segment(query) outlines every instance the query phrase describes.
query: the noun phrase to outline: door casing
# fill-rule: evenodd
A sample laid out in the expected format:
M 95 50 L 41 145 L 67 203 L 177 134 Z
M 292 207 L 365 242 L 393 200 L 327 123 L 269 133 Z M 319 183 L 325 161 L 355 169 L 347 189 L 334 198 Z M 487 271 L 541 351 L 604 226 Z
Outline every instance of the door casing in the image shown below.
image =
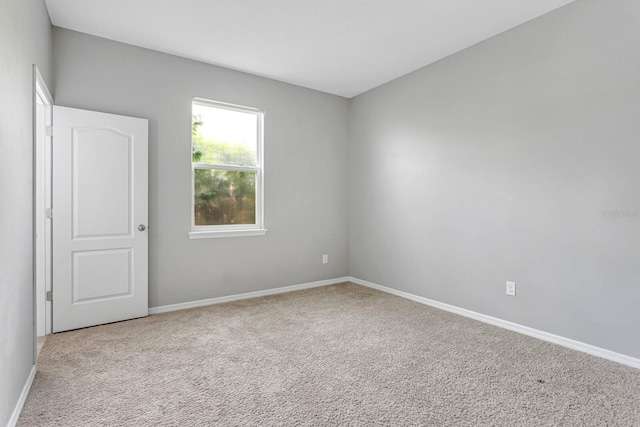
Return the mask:
M 52 317 L 51 302 L 46 300 L 46 293 L 52 289 L 52 266 L 51 257 L 52 251 L 51 222 L 47 215 L 51 208 L 51 165 L 51 147 L 52 141 L 51 132 L 53 121 L 53 107 L 54 101 L 38 68 L 35 64 L 33 70 L 33 200 L 33 247 L 34 269 L 33 273 L 34 283 L 34 337 L 50 334 L 52 330 Z M 37 339 L 34 343 L 34 357 L 37 358 Z

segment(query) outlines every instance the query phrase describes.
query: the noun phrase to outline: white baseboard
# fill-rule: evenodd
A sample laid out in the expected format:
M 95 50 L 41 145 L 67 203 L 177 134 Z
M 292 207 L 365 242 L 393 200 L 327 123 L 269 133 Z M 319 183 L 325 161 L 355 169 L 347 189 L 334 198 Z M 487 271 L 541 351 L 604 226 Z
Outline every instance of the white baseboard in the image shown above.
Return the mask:
M 418 296 L 363 280 L 350 276 L 349 281 L 357 284 L 375 289 L 414 301 L 486 323 L 533 337 L 576 350 L 636 368 L 640 369 L 640 359 L 611 351 L 578 341 L 535 329 L 515 323 L 479 313 L 444 303 Z
M 148 311 L 150 315 L 185 309 L 205 306 L 253 298 L 307 289 L 335 284 L 350 281 L 351 277 L 342 277 L 333 279 L 319 281 L 283 287 L 253 292 L 220 297 L 195 301 L 155 307 L 150 307 Z
M 16 405 L 12 415 L 8 422 L 7 427 L 15 427 L 17 423 L 25 402 L 29 393 L 32 384 L 36 373 L 36 365 L 34 364 L 31 370 L 18 401 Z

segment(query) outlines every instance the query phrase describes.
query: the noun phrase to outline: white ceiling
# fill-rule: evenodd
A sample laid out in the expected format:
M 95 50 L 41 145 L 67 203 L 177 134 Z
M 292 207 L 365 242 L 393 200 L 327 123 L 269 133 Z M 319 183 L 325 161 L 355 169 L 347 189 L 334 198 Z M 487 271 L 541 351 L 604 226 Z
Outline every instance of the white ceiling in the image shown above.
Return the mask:
M 352 97 L 438 60 L 569 3 L 574 0 L 103 0 L 45 0 L 53 25 L 233 69 L 347 97 Z

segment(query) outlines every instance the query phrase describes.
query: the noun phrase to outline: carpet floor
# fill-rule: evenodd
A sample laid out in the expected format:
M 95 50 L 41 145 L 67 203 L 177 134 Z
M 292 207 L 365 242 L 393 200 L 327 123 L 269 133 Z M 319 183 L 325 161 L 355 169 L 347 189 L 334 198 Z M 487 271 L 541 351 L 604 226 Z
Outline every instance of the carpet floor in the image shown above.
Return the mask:
M 38 372 L 18 423 L 22 426 L 321 426 L 349 425 L 372 426 L 640 426 L 640 370 L 638 370 L 357 285 L 348 283 L 152 316 L 144 318 L 52 335 L 48 338 L 40 356 Z

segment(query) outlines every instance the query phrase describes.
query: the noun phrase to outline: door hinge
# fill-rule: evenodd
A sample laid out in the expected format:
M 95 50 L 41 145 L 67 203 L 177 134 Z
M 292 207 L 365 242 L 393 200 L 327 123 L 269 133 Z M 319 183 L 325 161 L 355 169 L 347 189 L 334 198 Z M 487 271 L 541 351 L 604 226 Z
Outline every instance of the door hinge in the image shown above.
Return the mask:
M 52 208 L 48 208 L 47 210 L 46 208 L 46 218 L 48 219 L 52 219 Z
M 46 294 L 46 301 L 52 301 L 52 291 L 47 291 Z
M 46 136 L 53 136 L 53 127 L 51 126 L 45 126 L 45 132 Z

